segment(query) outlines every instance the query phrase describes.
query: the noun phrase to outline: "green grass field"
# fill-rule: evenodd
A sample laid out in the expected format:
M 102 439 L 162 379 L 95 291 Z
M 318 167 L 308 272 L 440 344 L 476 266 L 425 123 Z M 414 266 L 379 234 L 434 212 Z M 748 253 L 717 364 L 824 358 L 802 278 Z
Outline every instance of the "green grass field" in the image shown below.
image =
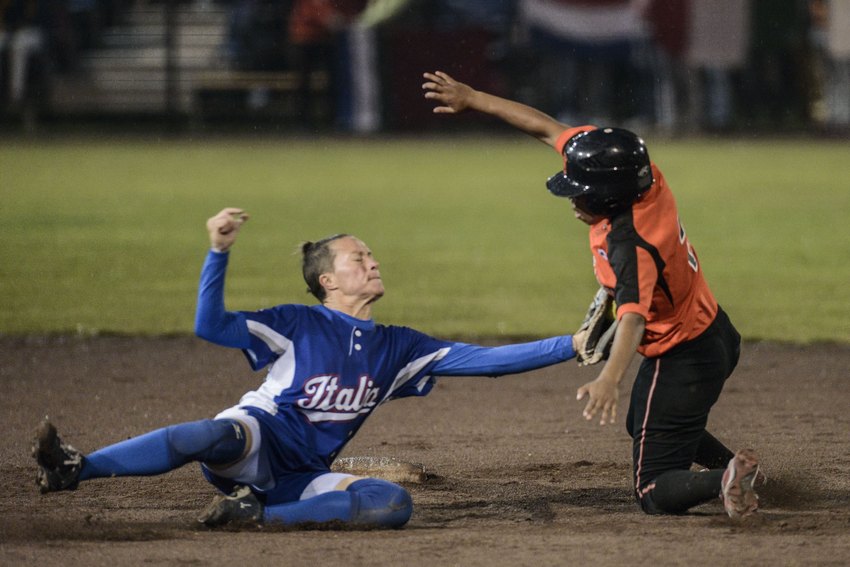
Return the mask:
M 436 335 L 470 339 L 549 335 L 575 330 L 595 289 L 584 225 L 573 219 L 567 201 L 548 195 L 542 182 L 561 165 L 558 156 L 538 142 L 518 135 L 501 138 L 447 137 L 421 141 L 402 139 L 350 139 L 234 141 L 65 141 L 30 143 L 5 140 L 0 148 L 0 332 L 7 334 L 58 333 L 187 333 L 192 331 L 197 280 L 208 243 L 204 221 L 225 206 L 242 206 L 253 215 L 232 253 L 227 292 L 228 309 L 252 309 L 285 302 L 312 302 L 300 277 L 297 243 L 337 232 L 351 232 L 366 240 L 378 257 L 388 292 L 375 309 L 378 321 L 409 325 Z M 850 224 L 850 143 L 805 141 L 675 141 L 647 139 L 651 155 L 665 174 L 679 202 L 681 215 L 713 290 L 746 338 L 800 342 L 825 341 L 850 342 Z

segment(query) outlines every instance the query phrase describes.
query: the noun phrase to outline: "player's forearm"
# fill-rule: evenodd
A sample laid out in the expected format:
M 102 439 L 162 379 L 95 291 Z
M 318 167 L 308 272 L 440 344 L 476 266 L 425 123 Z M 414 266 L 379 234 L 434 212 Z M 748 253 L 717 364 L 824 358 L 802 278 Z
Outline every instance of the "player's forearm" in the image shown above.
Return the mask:
M 475 91 L 471 97 L 469 107 L 480 112 L 491 115 L 553 147 L 559 135 L 570 126 L 559 122 L 550 116 L 530 106 L 480 91 Z
M 488 347 L 459 344 L 453 347 L 447 355 L 436 364 L 432 371 L 433 376 L 498 376 L 523 372 L 556 364 L 573 358 L 575 354 L 571 334 L 532 342 L 498 347 Z
M 244 318 L 241 314 L 226 311 L 224 305 L 224 286 L 226 269 L 229 254 L 210 251 L 203 266 L 199 286 L 195 322 L 195 333 L 199 337 L 219 345 L 237 348 L 247 348 L 250 344 L 250 338 Z
M 635 313 L 625 313 L 619 322 L 609 358 L 599 375 L 599 379 L 611 381 L 616 384 L 620 383 L 633 359 L 642 339 L 645 327 L 645 318 Z

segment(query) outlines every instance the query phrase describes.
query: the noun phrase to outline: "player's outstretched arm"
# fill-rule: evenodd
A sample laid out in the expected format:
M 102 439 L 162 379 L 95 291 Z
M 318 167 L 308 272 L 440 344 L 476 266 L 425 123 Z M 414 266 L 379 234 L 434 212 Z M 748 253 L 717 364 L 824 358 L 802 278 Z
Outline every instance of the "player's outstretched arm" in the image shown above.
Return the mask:
M 468 109 L 491 115 L 553 147 L 559 135 L 570 126 L 559 122 L 543 112 L 521 103 L 476 90 L 465 84 L 457 81 L 442 71 L 423 73 L 426 82 L 421 86 L 425 92 L 425 98 L 439 103 L 432 111 L 439 114 L 445 113 L 456 114 Z
M 495 377 L 524 372 L 553 365 L 574 358 L 576 354 L 574 341 L 572 335 L 565 335 L 530 342 L 494 347 L 457 343 L 448 352 L 430 371 L 435 376 L 488 376 Z

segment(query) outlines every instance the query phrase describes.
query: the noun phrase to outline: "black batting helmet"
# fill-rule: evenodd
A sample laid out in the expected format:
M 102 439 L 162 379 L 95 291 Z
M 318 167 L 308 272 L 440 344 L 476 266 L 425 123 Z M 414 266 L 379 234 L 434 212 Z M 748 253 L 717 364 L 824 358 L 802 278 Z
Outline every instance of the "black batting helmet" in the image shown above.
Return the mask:
M 564 148 L 565 168 L 547 180 L 547 187 L 553 195 L 571 198 L 584 210 L 591 214 L 608 215 L 616 213 L 630 205 L 652 186 L 653 178 L 648 152 L 642 139 L 630 131 L 618 128 L 602 128 L 580 133 L 570 139 Z

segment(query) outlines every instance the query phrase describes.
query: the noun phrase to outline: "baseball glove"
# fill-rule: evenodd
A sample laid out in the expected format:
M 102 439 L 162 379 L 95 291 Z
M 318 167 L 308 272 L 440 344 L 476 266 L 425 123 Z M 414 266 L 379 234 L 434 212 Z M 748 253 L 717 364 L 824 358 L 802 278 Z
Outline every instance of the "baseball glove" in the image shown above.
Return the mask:
M 583 322 L 578 331 L 573 335 L 578 365 L 583 366 L 595 364 L 608 358 L 617 326 L 616 311 L 616 306 L 612 297 L 604 287 L 600 287 L 589 307 Z

